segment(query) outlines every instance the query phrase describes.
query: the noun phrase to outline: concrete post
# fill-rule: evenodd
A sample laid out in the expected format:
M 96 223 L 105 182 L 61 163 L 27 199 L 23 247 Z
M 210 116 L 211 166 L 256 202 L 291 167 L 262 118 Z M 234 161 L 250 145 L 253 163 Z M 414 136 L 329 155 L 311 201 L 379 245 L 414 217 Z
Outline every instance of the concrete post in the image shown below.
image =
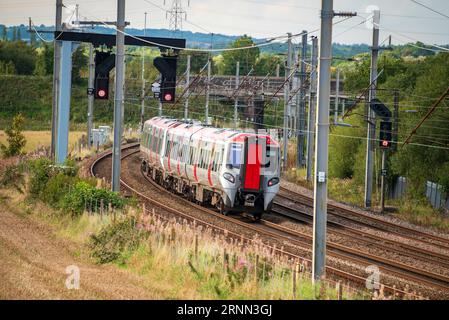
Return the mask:
M 300 65 L 300 82 L 299 101 L 297 113 L 298 117 L 297 118 L 298 125 L 297 126 L 298 131 L 297 134 L 297 168 L 303 167 L 304 159 L 304 155 L 305 133 L 304 134 L 305 126 L 305 113 L 306 105 L 305 101 L 306 93 L 306 88 L 305 84 L 306 80 L 306 65 L 305 61 L 307 54 L 307 31 L 303 30 L 302 41 L 301 60 Z
M 145 51 L 143 46 L 142 49 L 142 56 L 141 77 L 142 86 L 141 91 L 141 108 L 140 125 L 140 129 L 142 133 L 143 131 L 144 122 L 145 106 L 145 84 L 146 86 L 145 79 Z M 146 22 L 147 12 L 145 12 L 144 27 L 144 36 L 146 36 Z
M 307 135 L 307 157 L 306 176 L 306 180 L 310 182 L 312 174 L 313 158 L 315 130 L 315 115 L 316 103 L 317 81 L 317 75 L 318 71 L 317 68 L 318 60 L 317 62 L 318 50 L 318 41 L 317 37 L 312 37 L 312 51 L 311 53 L 312 57 L 311 61 L 312 67 L 310 78 L 309 103 L 308 114 L 308 119 L 307 126 L 308 124 Z
M 235 130 L 237 128 L 238 118 L 238 94 L 236 94 L 234 102 L 234 126 Z M 237 61 L 236 66 L 235 86 L 235 91 L 237 92 L 240 83 L 239 76 L 239 72 L 240 66 L 239 61 Z
M 189 91 L 190 79 L 191 60 L 191 56 L 189 54 L 187 57 L 187 61 L 186 80 L 185 88 L 186 92 L 186 97 L 184 107 L 184 119 L 188 119 L 189 101 L 190 89 Z
M 338 120 L 339 102 L 339 91 L 340 73 L 340 69 L 337 68 L 336 73 L 336 89 L 335 98 L 334 121 L 334 125 L 336 125 L 338 124 Z
M 88 90 L 88 99 L 87 130 L 88 148 L 92 148 L 92 138 L 93 120 L 93 116 L 94 94 L 94 86 L 95 72 L 94 51 L 93 44 L 89 44 L 89 67 Z
M 288 102 L 290 95 L 290 80 L 287 80 L 291 72 L 291 60 L 292 44 L 291 33 L 288 33 L 288 43 L 287 60 L 287 64 L 285 68 L 285 78 L 287 81 L 284 87 L 284 114 L 283 137 L 283 170 L 287 170 L 288 146 L 288 135 L 289 127 L 290 105 Z
M 312 270 L 312 281 L 319 281 L 325 273 L 326 241 L 327 205 L 328 140 L 329 128 L 330 78 L 330 71 L 332 56 L 331 46 L 332 38 L 333 0 L 322 0 L 320 42 L 320 52 L 318 82 L 318 104 L 316 125 L 317 131 L 316 138 L 314 188 L 313 230 L 313 247 Z
M 376 119 L 374 111 L 369 106 L 372 99 L 376 98 L 377 78 L 377 64 L 379 49 L 378 42 L 379 44 L 379 33 L 380 11 L 375 9 L 373 19 L 373 35 L 371 52 L 370 81 L 372 85 L 369 91 L 368 116 L 367 119 L 368 123 L 366 157 L 365 180 L 365 191 L 364 200 L 366 208 L 370 208 L 372 204 L 373 172 L 374 174 L 374 160 L 375 144 L 374 144 L 376 124 Z
M 382 149 L 382 153 L 381 168 L 382 171 L 381 176 L 381 206 L 380 211 L 382 212 L 384 211 L 385 203 L 385 179 L 384 170 L 386 170 L 386 150 L 384 149 Z
M 121 151 L 122 124 L 123 106 L 124 78 L 124 46 L 125 12 L 125 0 L 117 0 L 117 21 L 116 44 L 117 54 L 116 52 L 115 71 L 115 89 L 114 112 L 114 138 L 113 143 L 112 166 L 112 191 L 119 192 L 120 190 Z
M 209 57 L 208 61 L 207 70 L 207 74 L 206 93 L 205 114 L 205 124 L 208 125 L 209 125 L 209 107 L 210 91 L 210 87 L 211 69 L 211 58 Z

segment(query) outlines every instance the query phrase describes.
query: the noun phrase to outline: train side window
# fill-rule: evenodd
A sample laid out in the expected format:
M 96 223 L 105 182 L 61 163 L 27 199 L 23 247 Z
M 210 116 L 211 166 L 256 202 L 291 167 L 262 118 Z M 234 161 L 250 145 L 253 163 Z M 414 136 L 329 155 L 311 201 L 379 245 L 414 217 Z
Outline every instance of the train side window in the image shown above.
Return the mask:
M 170 154 L 170 148 L 171 144 L 170 143 L 170 138 L 171 137 L 167 136 L 166 143 L 166 148 L 165 157 L 168 157 Z
M 242 151 L 242 146 L 237 144 L 232 144 L 229 150 L 229 154 L 227 163 L 227 167 L 230 169 L 236 168 L 240 168 L 241 163 Z

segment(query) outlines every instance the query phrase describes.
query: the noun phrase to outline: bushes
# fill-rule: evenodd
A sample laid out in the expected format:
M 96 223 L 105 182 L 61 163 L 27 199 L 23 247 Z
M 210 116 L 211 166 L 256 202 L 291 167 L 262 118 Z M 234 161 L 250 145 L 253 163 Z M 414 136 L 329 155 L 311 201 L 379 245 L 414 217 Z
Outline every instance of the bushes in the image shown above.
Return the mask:
M 96 259 L 98 263 L 106 263 L 115 261 L 122 257 L 123 258 L 125 252 L 136 249 L 139 245 L 142 239 L 148 238 L 148 231 L 138 230 L 135 228 L 136 222 L 136 217 L 128 217 L 123 220 L 105 227 L 96 235 L 92 235 L 88 244 L 92 257 Z
M 119 209 L 123 208 L 125 204 L 125 200 L 117 193 L 104 189 L 97 189 L 85 181 L 79 181 L 74 186 L 66 196 L 65 195 L 63 208 L 76 215 L 80 214 L 87 208 L 91 211 L 99 211 L 102 202 L 106 207 L 111 203 L 112 208 Z
M 22 186 L 23 186 L 25 182 L 25 178 L 23 170 L 23 166 L 19 164 L 20 165 L 12 165 L 5 167 L 3 171 L 0 175 L 0 187 L 12 187 L 18 191 L 18 192 L 23 193 Z
M 42 201 L 57 209 L 63 209 L 67 213 L 74 215 L 79 215 L 86 209 L 93 211 L 99 211 L 102 202 L 106 209 L 110 203 L 113 209 L 122 209 L 127 202 L 119 194 L 102 188 L 98 190 L 91 181 L 81 179 L 77 176 L 78 170 L 74 162 L 70 160 L 66 162 L 64 166 L 54 166 L 50 160 L 45 158 L 40 158 L 29 162 L 28 166 L 30 177 L 28 190 L 31 197 Z
M 35 199 L 38 199 L 42 191 L 50 178 L 50 171 L 52 163 L 49 159 L 45 158 L 39 158 L 28 163 L 28 168 L 30 175 L 28 190 L 31 197 Z

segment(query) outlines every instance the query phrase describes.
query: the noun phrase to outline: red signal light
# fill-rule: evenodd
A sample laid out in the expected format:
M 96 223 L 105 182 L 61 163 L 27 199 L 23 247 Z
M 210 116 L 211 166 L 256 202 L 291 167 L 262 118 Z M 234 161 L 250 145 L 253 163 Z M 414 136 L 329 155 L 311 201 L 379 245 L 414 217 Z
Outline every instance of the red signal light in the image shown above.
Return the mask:
M 166 93 L 164 96 L 164 100 L 167 101 L 171 101 L 172 99 L 172 95 L 170 93 Z
M 102 89 L 101 88 L 98 92 L 98 96 L 101 97 L 101 98 L 106 96 L 106 91 Z
M 388 147 L 389 145 L 389 141 L 385 140 L 382 141 L 382 146 L 384 147 Z

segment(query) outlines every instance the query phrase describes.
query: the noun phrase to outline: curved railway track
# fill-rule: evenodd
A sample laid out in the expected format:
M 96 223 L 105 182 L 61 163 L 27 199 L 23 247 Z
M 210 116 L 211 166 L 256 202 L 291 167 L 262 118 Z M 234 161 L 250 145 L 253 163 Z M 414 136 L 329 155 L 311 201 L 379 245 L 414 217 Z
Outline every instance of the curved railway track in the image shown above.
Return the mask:
M 364 252 L 335 243 L 328 242 L 329 256 L 364 266 L 370 265 L 374 263 L 379 266 L 379 269 L 387 274 L 422 285 L 444 291 L 449 293 L 449 277 L 409 266 L 402 263 Z M 310 253 L 312 236 L 262 219 L 260 223 L 250 223 L 238 218 L 222 215 L 215 211 L 195 204 L 177 195 L 170 193 L 170 195 L 177 198 L 200 211 L 235 224 L 264 236 L 293 244 Z M 208 222 L 200 220 L 147 196 L 122 179 L 121 183 L 123 187 L 136 195 L 142 200 L 187 220 L 194 220 L 198 223 L 235 238 L 249 243 L 253 240 L 231 232 Z M 326 272 L 335 276 L 346 279 L 359 284 L 365 284 L 366 278 L 326 265 Z M 123 147 L 122 160 L 139 152 L 137 144 L 130 144 Z M 311 265 L 311 260 L 274 247 L 272 249 L 278 253 L 297 260 L 302 260 Z M 91 174 L 95 176 L 98 171 L 98 164 L 111 155 L 109 151 L 97 159 L 91 164 Z M 373 244 L 376 239 L 370 237 L 360 231 L 343 226 L 355 236 L 364 237 Z M 445 266 L 449 265 L 445 255 L 436 255 L 431 262 L 441 263 Z M 170 192 L 157 184 L 142 172 L 142 176 L 156 188 L 163 192 Z M 393 286 L 385 285 L 385 291 L 398 294 L 405 294 L 405 291 L 399 290 Z M 414 249 L 409 256 L 422 259 L 426 252 Z M 306 220 L 310 218 L 299 218 L 298 212 L 290 212 L 290 218 L 296 216 L 295 220 Z M 403 245 L 401 253 L 412 248 Z M 394 245 L 391 241 L 389 249 L 393 249 Z

